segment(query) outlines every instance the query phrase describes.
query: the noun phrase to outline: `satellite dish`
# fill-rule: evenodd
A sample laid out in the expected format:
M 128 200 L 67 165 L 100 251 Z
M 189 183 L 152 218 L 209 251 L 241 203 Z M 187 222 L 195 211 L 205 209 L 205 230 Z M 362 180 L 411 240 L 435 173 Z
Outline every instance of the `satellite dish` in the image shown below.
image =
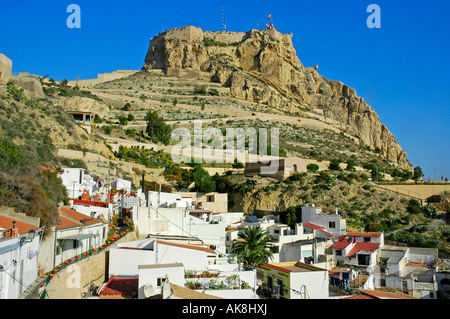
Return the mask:
M 144 295 L 147 299 L 148 298 L 152 296 L 155 295 L 155 290 L 153 286 L 153 285 L 148 284 L 144 286 Z

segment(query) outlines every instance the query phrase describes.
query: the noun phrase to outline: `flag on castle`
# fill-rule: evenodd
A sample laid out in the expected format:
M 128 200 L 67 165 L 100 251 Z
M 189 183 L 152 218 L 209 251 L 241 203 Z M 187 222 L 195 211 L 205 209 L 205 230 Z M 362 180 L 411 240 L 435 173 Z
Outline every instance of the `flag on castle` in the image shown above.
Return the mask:
M 270 13 L 267 17 L 267 18 L 271 18 L 271 14 Z

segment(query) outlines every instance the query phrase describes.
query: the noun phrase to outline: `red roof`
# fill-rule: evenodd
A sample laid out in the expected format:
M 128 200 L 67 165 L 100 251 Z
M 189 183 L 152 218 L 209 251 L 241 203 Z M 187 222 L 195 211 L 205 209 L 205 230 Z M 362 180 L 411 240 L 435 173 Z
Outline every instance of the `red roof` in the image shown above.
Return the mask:
M 18 220 L 3 216 L 0 215 L 0 228 L 3 228 L 7 230 L 12 228 L 12 222 L 14 221 L 16 222 L 15 226 L 18 230 L 19 235 L 25 234 L 29 232 L 31 230 L 37 230 L 40 228 L 23 222 L 18 221 Z
M 161 244 L 178 247 L 196 250 L 202 251 L 216 255 L 217 254 L 213 249 L 200 246 L 183 244 L 176 243 L 159 240 L 158 239 L 158 243 Z
M 380 237 L 381 235 L 381 233 L 375 232 L 348 232 L 350 233 L 346 233 L 345 236 L 360 237 Z
M 416 299 L 404 294 L 399 293 L 395 293 L 377 290 L 361 290 L 361 293 L 371 296 L 377 299 L 393 298 L 398 299 Z
M 42 165 L 41 166 L 41 170 L 48 170 L 54 172 L 56 172 L 56 169 L 54 168 L 49 168 Z
M 355 258 L 357 253 L 361 251 L 369 252 L 374 251 L 379 247 L 379 243 L 365 242 L 356 242 L 355 244 L 346 257 L 347 258 Z
M 74 205 L 79 204 L 94 206 L 103 207 L 107 207 L 109 203 L 97 201 L 84 200 L 78 199 L 73 199 L 73 203 Z
M 57 228 L 61 228 L 72 227 L 80 226 L 80 224 L 70 220 L 64 217 L 60 216 L 59 215 L 58 220 Z
M 60 210 L 62 213 L 68 217 L 77 221 L 85 226 L 102 223 L 101 221 L 94 219 L 93 219 L 86 215 L 75 211 L 65 207 L 61 207 Z
M 335 249 L 344 249 L 349 245 L 352 243 L 349 241 L 342 241 L 344 240 L 336 242 L 334 246 L 332 247 Z
M 111 277 L 106 285 L 100 293 L 101 296 L 112 295 L 118 295 L 133 294 L 137 294 L 138 288 L 139 277 Z

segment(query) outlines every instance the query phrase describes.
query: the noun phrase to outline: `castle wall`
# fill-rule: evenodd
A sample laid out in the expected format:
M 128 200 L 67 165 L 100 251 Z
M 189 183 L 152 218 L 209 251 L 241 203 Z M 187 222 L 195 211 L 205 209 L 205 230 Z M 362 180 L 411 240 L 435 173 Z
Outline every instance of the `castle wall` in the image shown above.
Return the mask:
M 0 80 L 7 82 L 12 76 L 12 60 L 7 57 L 3 54 L 0 53 Z

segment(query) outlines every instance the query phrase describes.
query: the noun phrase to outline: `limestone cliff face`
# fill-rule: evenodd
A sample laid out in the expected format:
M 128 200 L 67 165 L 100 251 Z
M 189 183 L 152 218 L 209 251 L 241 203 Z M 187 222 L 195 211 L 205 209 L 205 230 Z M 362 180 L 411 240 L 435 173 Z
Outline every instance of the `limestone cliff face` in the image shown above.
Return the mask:
M 229 86 L 232 95 L 245 100 L 262 103 L 276 108 L 294 113 L 302 109 L 315 110 L 322 110 L 325 116 L 345 124 L 348 132 L 360 136 L 361 140 L 373 149 L 379 147 L 382 156 L 403 168 L 412 169 L 411 163 L 406 160 L 406 153 L 397 142 L 394 136 L 381 122 L 373 108 L 357 95 L 355 90 L 340 82 L 326 79 L 317 72 L 317 68 L 304 67 L 298 57 L 292 42 L 292 35 L 282 34 L 274 29 L 264 30 L 251 30 L 247 32 L 208 32 L 192 26 L 168 30 L 152 38 L 143 69 L 163 69 L 167 74 L 180 76 L 207 77 L 211 80 Z

